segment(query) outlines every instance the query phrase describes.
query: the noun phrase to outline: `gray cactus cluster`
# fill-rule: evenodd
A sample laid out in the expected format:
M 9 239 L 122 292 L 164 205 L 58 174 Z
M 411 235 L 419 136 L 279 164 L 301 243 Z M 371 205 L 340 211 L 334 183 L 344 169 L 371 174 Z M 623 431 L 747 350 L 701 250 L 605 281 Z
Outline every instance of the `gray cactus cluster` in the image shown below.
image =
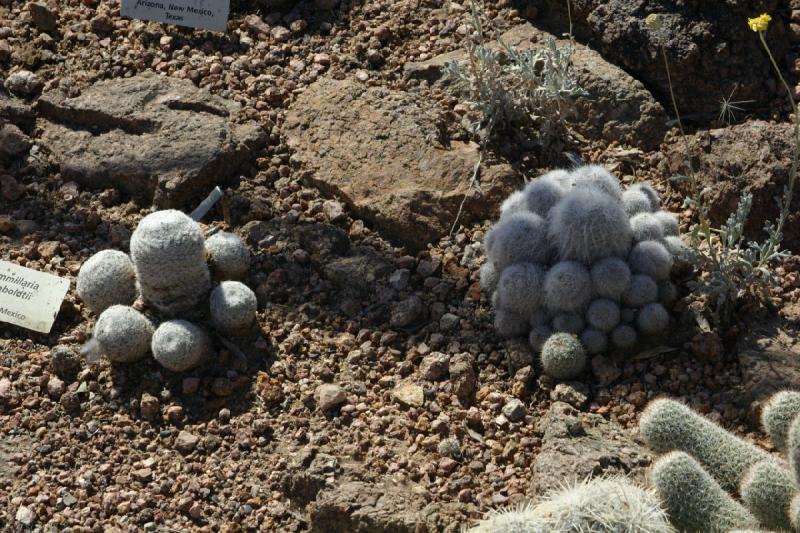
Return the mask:
M 783 391 L 772 396 L 762 411 L 762 424 L 777 450 L 786 454 L 785 458 L 773 455 L 736 436 L 677 401 L 666 399 L 653 400 L 640 419 L 640 431 L 655 452 L 664 454 L 654 464 L 651 474 L 654 487 L 668 513 L 671 523 L 680 531 L 691 533 L 726 533 L 749 531 L 800 532 L 800 392 Z
M 637 487 L 624 478 L 595 478 L 551 493 L 536 505 L 524 505 L 491 513 L 482 521 L 467 531 L 473 533 L 574 533 L 583 532 L 606 533 L 676 533 L 654 493 Z
M 610 350 L 626 352 L 663 334 L 669 326 L 670 318 L 667 308 L 675 301 L 677 290 L 669 279 L 674 266 L 684 262 L 687 248 L 681 239 L 677 217 L 662 209 L 659 195 L 649 183 L 638 183 L 624 190 L 617 179 L 600 165 L 585 165 L 569 171 L 555 170 L 542 175 L 511 195 L 502 205 L 500 218 L 487 233 L 484 244 L 487 260 L 480 272 L 481 287 L 491 296 L 495 311 L 495 328 L 500 335 L 509 338 L 527 335 L 533 349 L 540 351 L 544 371 L 559 379 L 569 379 L 582 371 L 588 354 L 600 354 Z
M 130 256 L 120 251 L 106 250 L 99 252 L 86 261 L 78 274 L 77 293 L 88 308 L 98 316 L 92 339 L 101 353 L 113 362 L 128 363 L 140 360 L 150 353 L 165 368 L 178 372 L 194 368 L 209 358 L 213 352 L 213 342 L 206 329 L 186 319 L 206 316 L 209 324 L 222 335 L 233 336 L 247 334 L 255 321 L 257 300 L 252 290 L 239 281 L 250 267 L 250 253 L 245 243 L 234 234 L 222 232 L 205 239 L 201 228 L 193 219 L 178 210 L 164 210 L 155 212 L 143 218 L 131 237 Z M 137 298 L 141 303 L 134 308 Z

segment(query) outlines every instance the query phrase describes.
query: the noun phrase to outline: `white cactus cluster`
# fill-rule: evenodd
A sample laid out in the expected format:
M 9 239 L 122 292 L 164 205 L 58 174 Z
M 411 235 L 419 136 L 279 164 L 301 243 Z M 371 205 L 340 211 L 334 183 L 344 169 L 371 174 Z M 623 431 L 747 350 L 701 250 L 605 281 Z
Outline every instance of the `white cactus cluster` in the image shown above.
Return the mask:
M 244 242 L 234 234 L 221 232 L 205 240 L 202 229 L 192 218 L 177 210 L 165 210 L 155 212 L 143 218 L 132 235 L 130 257 L 121 251 L 105 250 L 97 253 L 84 263 L 78 275 L 76 291 L 87 307 L 98 316 L 92 339 L 101 354 L 113 362 L 128 363 L 140 360 L 150 354 L 164 367 L 175 372 L 190 370 L 207 360 L 213 352 L 213 340 L 204 328 L 187 320 L 189 315 L 206 314 L 209 322 L 221 335 L 232 336 L 247 334 L 255 321 L 257 303 L 254 292 L 240 281 L 250 267 L 250 253 Z M 137 299 L 141 299 L 144 313 L 132 307 Z M 212 272 L 214 280 L 221 280 L 218 286 L 212 288 Z
M 676 289 L 669 279 L 673 266 L 684 261 L 687 249 L 680 237 L 677 216 L 662 209 L 659 195 L 648 182 L 633 185 L 624 190 L 617 179 L 600 165 L 585 165 L 569 171 L 555 170 L 542 175 L 511 195 L 502 205 L 500 219 L 487 233 L 484 244 L 487 260 L 480 272 L 481 287 L 493 300 L 496 332 L 505 337 L 528 336 L 531 346 L 542 353 L 542 362 L 546 372 L 561 379 L 573 377 L 583 369 L 587 354 L 599 354 L 611 349 L 630 352 L 644 340 L 656 338 L 667 330 L 670 320 L 667 308 L 675 299 Z M 547 343 L 550 334 L 575 335 L 582 349 L 560 337 L 558 342 Z M 568 347 L 569 353 L 549 353 L 552 347 Z

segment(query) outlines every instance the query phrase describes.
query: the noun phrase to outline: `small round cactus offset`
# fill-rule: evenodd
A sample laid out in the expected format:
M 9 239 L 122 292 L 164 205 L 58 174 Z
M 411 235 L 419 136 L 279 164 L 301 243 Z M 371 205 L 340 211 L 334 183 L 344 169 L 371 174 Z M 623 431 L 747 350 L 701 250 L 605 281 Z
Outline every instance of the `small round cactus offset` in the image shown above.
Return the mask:
M 250 264 L 250 252 L 243 241 L 231 233 L 217 233 L 205 241 L 200 225 L 183 213 L 174 210 L 156 211 L 142 219 L 131 238 L 131 256 L 112 250 L 99 252 L 84 264 L 78 276 L 78 293 L 88 308 L 99 315 L 93 335 L 82 350 L 92 362 L 104 354 L 111 362 L 133 362 L 146 357 L 151 351 L 155 360 L 169 370 L 180 372 L 196 367 L 214 354 L 214 344 L 209 333 L 212 327 L 223 336 L 240 336 L 250 333 L 256 317 L 257 299 L 252 290 L 239 281 L 248 271 Z M 519 320 L 526 326 L 513 334 L 527 334 L 527 317 Z M 212 292 L 211 270 L 220 283 Z M 131 307 L 138 294 L 141 298 L 135 303 L 143 313 Z M 204 321 L 202 326 L 188 321 L 187 318 Z
M 629 352 L 662 343 L 670 324 L 669 312 L 680 296 L 671 279 L 673 269 L 687 265 L 687 247 L 680 238 L 678 217 L 662 208 L 660 195 L 650 183 L 639 183 L 624 189 L 618 179 L 601 166 L 587 165 L 568 170 L 554 170 L 534 179 L 523 189 L 512 194 L 503 205 L 501 218 L 488 232 L 484 243 L 487 259 L 480 272 L 480 286 L 495 307 L 495 329 L 504 337 L 527 337 L 534 350 L 541 351 L 546 344 L 546 332 L 573 334 L 589 354 L 602 354 L 611 351 Z
M 542 367 L 547 374 L 557 379 L 570 379 L 575 377 L 583 371 L 586 363 L 586 354 L 584 348 L 580 342 L 574 335 L 567 333 L 555 333 L 549 337 L 542 347 L 541 352 Z
M 114 362 L 125 363 L 137 361 L 145 357 L 150 350 L 150 344 L 153 333 L 153 326 L 150 320 L 141 313 L 130 307 L 121 305 L 113 305 L 107 309 L 99 316 L 93 331 L 93 338 L 99 345 L 101 352 Z
M 209 265 L 216 277 L 230 280 L 243 278 L 250 266 L 250 253 L 245 243 L 236 234 L 225 232 L 220 232 L 213 235 L 206 240 L 205 247 Z
M 115 250 L 103 250 L 94 255 L 82 265 L 77 278 L 76 288 L 78 296 L 93 313 L 99 314 L 113 305 L 132 305 L 137 295 L 135 270 L 130 259 L 125 253 Z

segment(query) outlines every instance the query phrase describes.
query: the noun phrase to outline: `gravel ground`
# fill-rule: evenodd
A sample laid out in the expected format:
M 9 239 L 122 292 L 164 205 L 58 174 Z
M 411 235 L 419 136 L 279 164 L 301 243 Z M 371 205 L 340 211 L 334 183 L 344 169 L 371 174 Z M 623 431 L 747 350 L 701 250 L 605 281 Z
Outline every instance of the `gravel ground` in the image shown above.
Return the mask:
M 71 359 L 92 330 L 93 319 L 71 289 L 49 336 L 0 324 L 0 502 L 0 529 L 12 531 L 27 524 L 48 531 L 179 531 L 306 531 L 309 519 L 289 496 L 297 474 L 296 463 L 309 453 L 333 457 L 324 482 L 333 486 L 341 479 L 377 482 L 388 479 L 415 483 L 426 502 L 459 502 L 449 516 L 455 527 L 496 506 L 525 498 L 542 435 L 535 423 L 553 402 L 570 395 L 538 373 L 529 351 L 499 339 L 491 329 L 491 306 L 477 288 L 479 257 L 472 257 L 489 223 L 462 229 L 413 257 L 394 247 L 344 210 L 299 182 L 280 132 L 283 110 L 297 92 L 322 75 L 354 76 L 367 83 L 409 90 L 426 90 L 402 79 L 402 64 L 455 49 L 466 29 L 461 20 L 434 1 L 371 1 L 326 12 L 305 3 L 285 16 L 234 10 L 228 35 L 219 35 L 118 18 L 117 4 L 69 0 L 55 10 L 60 35 L 55 39 L 35 30 L 24 2 L 0 2 L 0 53 L 6 43 L 12 52 L 0 75 L 20 67 L 34 69 L 47 87 L 79 88 L 99 79 L 129 76 L 147 69 L 192 81 L 243 105 L 244 115 L 272 129 L 271 143 L 228 193 L 230 209 L 215 208 L 205 222 L 237 231 L 250 240 L 255 256 L 247 282 L 258 294 L 260 334 L 218 352 L 217 360 L 189 375 L 170 374 L 150 360 L 129 366 L 87 365 Z M 13 219 L 23 237 L 0 236 L 0 259 L 66 277 L 73 282 L 82 262 L 101 248 L 125 248 L 136 224 L 148 211 L 112 191 L 92 192 L 31 166 L 8 170 L 24 194 L 0 202 L 0 213 Z M 679 396 L 741 434 L 750 431 L 732 395 L 742 378 L 737 363 L 727 356 L 728 332 L 704 345 L 682 332 L 676 352 L 618 365 L 600 359 L 573 389 L 589 395 L 587 409 L 632 428 L 648 399 L 661 394 Z M 319 229 L 372 249 L 388 268 L 389 279 L 366 287 L 331 282 L 325 255 L 297 235 Z M 644 154 L 636 163 L 619 162 L 622 175 L 657 178 L 658 154 Z M 785 268 L 776 298 L 796 303 L 800 284 L 795 268 Z M 488 8 L 501 29 L 519 20 L 518 13 L 502 0 Z M 586 159 L 613 161 L 617 147 L 595 143 L 582 152 Z M 453 104 L 442 94 L 430 93 L 445 105 Z

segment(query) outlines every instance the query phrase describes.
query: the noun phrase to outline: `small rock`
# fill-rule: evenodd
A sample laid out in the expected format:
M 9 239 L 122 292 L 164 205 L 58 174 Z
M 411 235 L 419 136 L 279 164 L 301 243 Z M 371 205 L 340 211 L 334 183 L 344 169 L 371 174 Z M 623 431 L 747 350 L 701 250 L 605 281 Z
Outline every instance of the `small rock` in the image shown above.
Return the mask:
M 64 505 L 68 507 L 74 505 L 78 500 L 74 495 L 69 492 L 65 492 L 62 497 L 62 501 Z
M 424 403 L 424 391 L 422 387 L 416 384 L 407 382 L 400 382 L 394 389 L 392 393 L 393 397 L 400 403 L 408 407 L 421 407 Z
M 160 417 L 160 402 L 156 397 L 148 393 L 143 393 L 140 402 L 140 414 L 145 420 L 154 421 L 158 420 Z
M 16 224 L 14 220 L 11 216 L 7 215 L 0 215 L 0 234 L 9 234 L 16 228 Z
M 152 480 L 152 476 L 153 474 L 151 468 L 143 468 L 141 469 L 135 470 L 131 472 L 131 477 L 136 481 L 143 483 L 147 483 Z
M 441 318 L 439 322 L 440 329 L 443 331 L 449 331 L 454 330 L 458 326 L 460 322 L 460 318 L 456 315 L 451 313 L 445 313 Z
M 588 401 L 587 393 L 579 390 L 570 384 L 566 383 L 558 383 L 553 389 L 550 394 L 551 399 L 555 402 L 563 402 L 576 408 L 580 408 Z
M 347 402 L 347 396 L 345 391 L 340 386 L 333 384 L 322 384 L 317 387 L 314 394 L 317 405 L 320 410 L 324 412 L 334 408 Z
M 423 379 L 430 381 L 437 381 L 446 378 L 449 372 L 449 356 L 443 353 L 437 352 L 433 352 L 424 358 L 420 365 L 420 373 Z
M 189 510 L 189 514 L 192 519 L 197 520 L 202 516 L 202 509 L 199 503 L 195 502 L 190 508 Z
M 199 388 L 200 383 L 200 379 L 196 377 L 188 377 L 183 379 L 182 386 L 182 393 L 185 395 L 191 395 L 197 392 Z
M 439 270 L 441 266 L 441 259 L 437 257 L 432 257 L 426 260 L 421 260 L 418 265 L 416 270 L 417 274 L 423 278 L 426 278 L 435 275 Z
M 16 180 L 12 176 L 6 175 L 2 175 L 0 178 L 0 195 L 4 200 L 11 201 L 15 201 L 21 197 L 24 191 L 24 187 Z
M 468 353 L 463 353 L 455 355 L 451 359 L 449 365 L 450 380 L 453 386 L 453 390 L 460 402 L 464 405 L 468 405 L 473 402 L 477 386 L 477 377 L 475 371 L 475 361 L 472 355 Z
M 223 397 L 231 395 L 233 392 L 233 386 L 230 380 L 226 377 L 218 377 L 212 382 L 211 387 L 211 392 L 216 395 Z
M 199 437 L 187 431 L 181 430 L 175 440 L 175 448 L 181 453 L 186 454 L 190 453 L 194 450 L 196 446 L 199 441 Z
M 60 399 L 60 403 L 66 412 L 70 414 L 75 415 L 79 413 L 81 408 L 81 403 L 79 395 L 77 392 L 67 391 L 62 395 Z
M 591 363 L 592 371 L 597 381 L 597 384 L 601 386 L 606 386 L 612 383 L 621 376 L 621 371 L 615 362 L 606 356 L 598 355 L 592 358 Z
M 283 26 L 274 26 L 270 31 L 270 35 L 274 41 L 279 43 L 287 41 L 291 38 L 291 31 Z
M 57 377 L 53 375 L 48 382 L 47 387 L 48 393 L 50 397 L 54 400 L 59 400 L 62 395 L 65 391 L 65 385 L 63 381 Z
M 414 295 L 402 301 L 397 303 L 392 306 L 391 317 L 390 322 L 392 327 L 399 328 L 407 327 L 421 319 L 424 315 L 426 310 L 423 302 L 418 296 Z
M 341 203 L 335 200 L 328 200 L 323 203 L 322 208 L 323 212 L 330 222 L 336 222 L 344 219 L 345 215 L 344 208 Z
M 510 422 L 517 422 L 523 419 L 526 413 L 525 405 L 519 399 L 513 398 L 504 405 L 502 409 L 502 413 Z
M 37 251 L 40 257 L 46 261 L 49 261 L 55 257 L 59 253 L 60 249 L 60 242 L 56 241 L 44 241 L 37 247 Z
M 452 438 L 446 438 L 441 440 L 437 447 L 437 450 L 440 455 L 444 457 L 449 457 L 455 459 L 461 459 L 461 452 L 459 443 L 457 439 L 450 437 Z
M 100 14 L 95 17 L 91 20 L 91 28 L 94 33 L 99 34 L 105 34 L 113 32 L 114 28 L 114 24 L 112 20 L 108 15 L 104 14 Z
M 42 32 L 49 33 L 57 29 L 58 25 L 58 19 L 48 6 L 42 3 L 32 3 L 27 4 L 34 25 Z
M 9 158 L 18 156 L 26 152 L 31 147 L 31 139 L 26 135 L 16 126 L 12 124 L 6 124 L 0 127 L 0 156 Z
M 442 475 L 449 474 L 456 470 L 458 466 L 458 462 L 453 459 L 449 457 L 444 457 L 439 461 L 438 465 L 437 474 Z
M 173 424 L 178 424 L 183 420 L 184 414 L 184 410 L 182 406 L 178 405 L 172 405 L 167 408 L 166 412 L 166 416 L 168 421 Z
M 21 219 L 16 221 L 17 230 L 20 236 L 25 236 L 35 232 L 39 230 L 39 226 L 37 222 L 33 220 Z
M 269 35 L 270 31 L 270 26 L 259 16 L 254 14 L 245 17 L 244 22 L 245 27 L 256 36 L 265 35 L 263 36 Z
M 35 521 L 35 516 L 32 510 L 28 507 L 24 506 L 20 506 L 17 510 L 15 517 L 16 521 L 20 522 L 25 526 L 31 526 Z
M 391 274 L 388 281 L 392 287 L 398 290 L 403 290 L 408 286 L 410 278 L 410 271 L 407 269 L 398 269 Z
M 24 70 L 20 70 L 8 76 L 4 85 L 11 93 L 22 95 L 32 95 L 36 93 L 43 87 L 43 83 L 40 78 L 30 71 Z

